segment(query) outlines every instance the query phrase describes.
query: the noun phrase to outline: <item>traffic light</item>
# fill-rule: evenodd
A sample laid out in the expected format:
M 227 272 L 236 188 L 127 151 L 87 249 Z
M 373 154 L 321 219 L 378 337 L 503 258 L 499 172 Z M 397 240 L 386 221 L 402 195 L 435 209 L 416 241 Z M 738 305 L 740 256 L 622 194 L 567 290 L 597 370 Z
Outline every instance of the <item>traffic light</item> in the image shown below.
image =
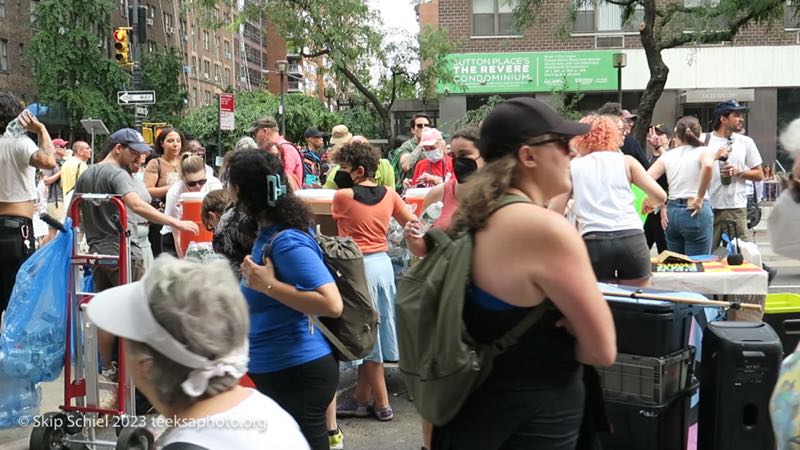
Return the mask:
M 129 32 L 131 28 L 127 27 L 119 27 L 114 29 L 113 35 L 116 61 L 121 65 L 126 67 L 132 63 L 131 59 L 130 50 Z

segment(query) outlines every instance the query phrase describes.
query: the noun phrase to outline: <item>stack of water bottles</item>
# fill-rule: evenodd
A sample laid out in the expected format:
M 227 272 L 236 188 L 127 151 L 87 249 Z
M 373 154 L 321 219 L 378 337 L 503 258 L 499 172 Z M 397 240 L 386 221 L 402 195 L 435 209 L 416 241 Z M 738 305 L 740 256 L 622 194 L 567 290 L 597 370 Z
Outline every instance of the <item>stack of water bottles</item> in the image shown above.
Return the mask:
M 38 412 L 41 395 L 39 383 L 58 379 L 64 362 L 66 329 L 66 308 L 68 296 L 69 268 L 73 242 L 73 233 L 71 219 L 67 218 L 64 231 L 59 233 L 56 238 L 35 252 L 20 267 L 0 331 L 0 428 L 14 427 L 30 422 Z

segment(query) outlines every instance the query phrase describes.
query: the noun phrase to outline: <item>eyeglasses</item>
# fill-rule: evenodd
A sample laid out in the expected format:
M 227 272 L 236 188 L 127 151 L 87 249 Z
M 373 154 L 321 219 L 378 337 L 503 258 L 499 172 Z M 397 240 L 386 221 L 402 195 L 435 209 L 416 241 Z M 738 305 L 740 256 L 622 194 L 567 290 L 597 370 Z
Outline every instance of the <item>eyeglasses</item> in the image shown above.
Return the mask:
M 191 181 L 187 181 L 185 182 L 188 187 L 203 186 L 207 183 L 207 179 L 200 179 L 202 180 Z
M 559 143 L 568 146 L 571 137 L 560 135 L 550 134 L 547 134 L 534 138 L 526 142 L 526 145 L 536 146 L 543 145 L 551 143 Z
M 424 124 L 419 123 L 415 124 L 415 126 L 417 129 L 421 129 L 430 127 L 430 124 Z

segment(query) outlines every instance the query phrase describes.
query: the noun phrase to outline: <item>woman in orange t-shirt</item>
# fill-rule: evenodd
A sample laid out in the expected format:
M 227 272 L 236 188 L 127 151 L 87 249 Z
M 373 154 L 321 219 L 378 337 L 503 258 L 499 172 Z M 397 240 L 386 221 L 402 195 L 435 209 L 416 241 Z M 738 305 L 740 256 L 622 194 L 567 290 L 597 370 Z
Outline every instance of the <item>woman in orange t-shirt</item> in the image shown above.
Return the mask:
M 388 247 L 387 233 L 391 216 L 402 225 L 417 220 L 397 193 L 392 189 L 377 185 L 374 179 L 380 157 L 379 152 L 367 143 L 353 142 L 344 145 L 335 157 L 339 167 L 334 179 L 339 190 L 335 193 L 332 204 L 332 217 L 337 223 L 339 235 L 352 237 L 363 253 L 368 287 L 380 319 L 377 342 L 373 350 L 359 367 L 357 383 L 353 397 L 339 403 L 336 416 L 346 417 L 374 415 L 378 420 L 387 421 L 393 418 L 384 376 L 383 361 L 397 361 L 399 357 L 395 328 L 394 306 L 396 291 L 393 267 L 387 253 Z M 424 245 L 422 239 L 409 239 L 409 246 Z

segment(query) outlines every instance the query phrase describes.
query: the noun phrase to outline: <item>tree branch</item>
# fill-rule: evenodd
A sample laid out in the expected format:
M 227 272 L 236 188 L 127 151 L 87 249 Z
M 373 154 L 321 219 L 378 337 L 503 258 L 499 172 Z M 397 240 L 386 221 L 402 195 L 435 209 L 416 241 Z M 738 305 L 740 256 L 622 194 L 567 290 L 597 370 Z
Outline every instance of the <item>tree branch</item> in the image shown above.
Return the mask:
M 698 33 L 690 33 L 684 32 L 679 35 L 672 38 L 663 40 L 658 44 L 661 49 L 674 48 L 693 41 L 700 43 L 714 43 L 727 41 L 731 41 L 739 32 L 742 27 L 752 20 L 758 15 L 759 11 L 751 10 L 749 13 L 744 15 L 729 25 L 729 29 L 709 32 L 702 31 Z M 718 13 L 715 17 L 719 17 Z
M 327 55 L 331 53 L 331 51 L 329 48 L 325 48 L 325 49 L 314 52 L 308 53 L 306 53 L 302 51 L 300 52 L 300 56 L 306 58 L 315 58 L 323 55 Z
M 388 117 L 389 111 L 382 103 L 378 97 L 366 86 L 358 78 L 345 64 L 339 62 L 335 62 L 335 67 L 352 83 L 354 87 L 372 103 L 378 113 L 383 117 Z

